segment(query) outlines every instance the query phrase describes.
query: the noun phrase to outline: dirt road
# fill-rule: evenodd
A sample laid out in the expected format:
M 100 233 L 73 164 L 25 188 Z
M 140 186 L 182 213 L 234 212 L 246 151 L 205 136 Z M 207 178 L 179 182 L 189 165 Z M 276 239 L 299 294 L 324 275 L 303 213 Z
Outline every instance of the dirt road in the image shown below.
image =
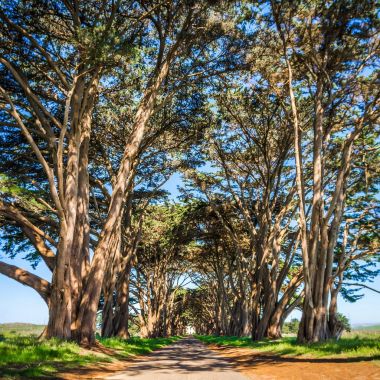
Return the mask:
M 118 372 L 118 374 L 107 377 L 107 379 L 120 380 L 124 379 L 147 380 L 244 380 L 248 379 L 232 368 L 231 364 L 222 357 L 207 348 L 197 340 L 192 338 L 185 338 L 171 345 L 154 352 L 147 358 L 137 360 L 127 368 L 125 372 Z

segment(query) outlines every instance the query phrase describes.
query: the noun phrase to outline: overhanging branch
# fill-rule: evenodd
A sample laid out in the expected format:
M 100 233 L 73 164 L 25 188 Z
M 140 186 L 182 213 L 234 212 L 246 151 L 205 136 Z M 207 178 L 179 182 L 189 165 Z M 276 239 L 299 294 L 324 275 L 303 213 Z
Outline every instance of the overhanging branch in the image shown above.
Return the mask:
M 30 287 L 37 291 L 48 305 L 50 294 L 50 283 L 46 280 L 23 269 L 13 265 L 8 264 L 4 262 L 0 261 L 0 273 L 4 275 L 17 281 L 22 284 Z

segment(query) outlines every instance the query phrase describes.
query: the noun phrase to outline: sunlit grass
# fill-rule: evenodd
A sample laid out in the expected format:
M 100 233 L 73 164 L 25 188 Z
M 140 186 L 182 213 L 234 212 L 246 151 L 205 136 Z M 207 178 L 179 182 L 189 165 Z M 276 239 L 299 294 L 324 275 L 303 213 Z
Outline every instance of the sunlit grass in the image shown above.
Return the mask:
M 144 339 L 134 338 L 126 340 L 115 338 L 106 338 L 100 339 L 101 344 L 116 351 L 109 354 L 93 354 L 89 351 L 84 352 L 77 344 L 53 339 L 43 341 L 39 341 L 36 336 L 20 336 L 9 333 L 4 335 L 0 336 L 0 379 L 13 379 L 52 376 L 59 371 L 61 371 L 100 362 L 110 362 L 116 359 L 120 359 L 135 355 L 145 354 L 171 343 L 180 338 L 177 337 L 169 338 Z
M 0 374 L 9 378 L 20 376 L 28 377 L 37 376 L 50 375 L 57 371 L 59 367 L 71 368 L 99 361 L 111 361 L 107 357 L 101 358 L 92 354 L 84 355 L 80 355 L 80 347 L 74 343 L 61 341 L 54 339 L 44 341 L 40 341 L 34 336 L 24 337 L 26 336 L 9 336 L 3 337 L 0 343 Z
M 322 343 L 302 344 L 296 343 L 296 338 L 292 337 L 283 338 L 278 340 L 265 340 L 254 342 L 248 337 L 241 338 L 237 337 L 198 336 L 198 339 L 208 344 L 214 344 L 222 346 L 243 347 L 251 348 L 256 351 L 279 355 L 290 356 L 327 357 L 367 358 L 380 359 L 380 333 L 374 333 L 354 332 L 341 338 L 339 341 L 332 340 Z

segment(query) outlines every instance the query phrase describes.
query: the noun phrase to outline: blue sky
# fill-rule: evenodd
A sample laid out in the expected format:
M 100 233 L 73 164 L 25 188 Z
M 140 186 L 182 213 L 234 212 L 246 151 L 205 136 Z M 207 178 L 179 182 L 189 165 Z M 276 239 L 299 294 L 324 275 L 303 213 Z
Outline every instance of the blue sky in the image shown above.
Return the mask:
M 35 291 L 21 284 L 0 274 L 0 323 L 21 322 L 44 324 L 48 322 L 48 310 L 46 304 Z M 339 311 L 348 317 L 352 325 L 353 324 L 380 323 L 380 295 L 368 290 L 364 290 L 365 297 L 353 304 L 346 302 L 340 297 L 338 307 Z M 5 258 L 0 252 L 0 259 L 9 263 L 31 271 L 44 278 L 50 280 L 51 276 L 50 272 L 42 262 L 35 271 L 21 257 L 13 260 Z M 177 185 L 181 183 L 180 175 L 175 174 L 164 187 L 171 192 L 171 196 L 175 198 L 178 194 Z M 370 286 L 376 289 L 380 289 L 380 276 Z M 295 316 L 299 318 L 300 312 L 295 312 L 291 317 Z

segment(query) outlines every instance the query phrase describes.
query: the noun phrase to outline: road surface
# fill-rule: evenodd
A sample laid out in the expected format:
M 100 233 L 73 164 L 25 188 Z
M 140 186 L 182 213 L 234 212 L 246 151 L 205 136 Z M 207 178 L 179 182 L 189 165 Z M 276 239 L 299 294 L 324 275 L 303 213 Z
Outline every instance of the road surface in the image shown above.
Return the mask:
M 210 350 L 196 339 L 192 338 L 186 338 L 180 340 L 173 344 L 156 351 L 147 357 L 133 362 L 126 370 L 115 375 L 107 377 L 107 379 L 120 380 L 124 379 L 145 380 L 244 380 L 248 379 L 233 369 L 232 365 L 222 357 Z

